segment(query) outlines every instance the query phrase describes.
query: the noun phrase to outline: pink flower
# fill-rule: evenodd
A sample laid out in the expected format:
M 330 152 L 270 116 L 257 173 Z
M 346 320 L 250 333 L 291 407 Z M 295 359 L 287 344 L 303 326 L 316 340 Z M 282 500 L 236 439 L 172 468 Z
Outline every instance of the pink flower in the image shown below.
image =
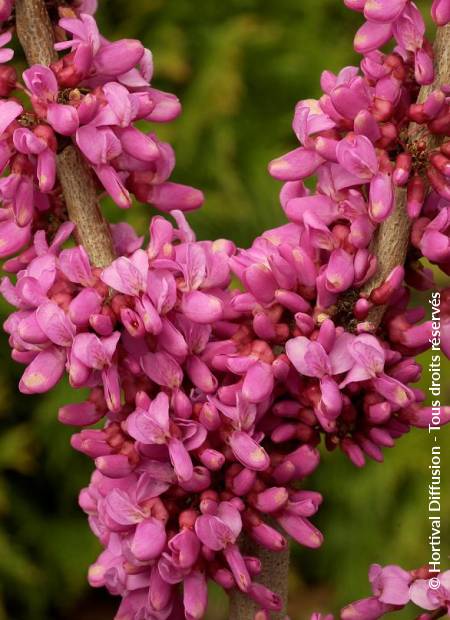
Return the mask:
M 40 190 L 43 192 L 48 192 L 52 190 L 55 184 L 56 172 L 56 154 L 53 149 L 49 147 L 48 142 L 31 131 L 25 128 L 19 128 L 14 131 L 13 138 L 14 144 L 17 150 L 24 154 L 37 156 L 37 174 Z
M 289 340 L 286 344 L 286 352 L 290 360 L 298 371 L 303 375 L 319 379 L 322 396 L 318 411 L 331 421 L 338 416 L 342 407 L 342 398 L 337 383 L 332 377 L 348 371 L 355 364 L 349 352 L 349 346 L 355 337 L 349 334 L 343 333 L 331 341 L 331 346 L 326 344 L 326 349 L 319 341 L 312 341 L 305 337 L 299 337 Z
M 348 351 L 353 358 L 355 363 L 348 373 L 345 379 L 340 385 L 341 388 L 350 383 L 356 381 L 361 381 L 372 379 L 377 391 L 390 401 L 394 405 L 403 407 L 413 400 L 413 396 L 411 390 L 394 378 L 384 374 L 385 352 L 375 337 L 368 334 L 364 334 L 355 338 L 349 345 Z
M 310 142 L 310 136 L 322 131 L 330 129 L 335 126 L 335 122 L 322 111 L 319 104 L 316 100 L 309 99 L 298 102 L 295 108 L 295 113 L 293 121 L 293 129 L 299 140 L 303 145 L 307 146 Z
M 411 574 L 397 566 L 393 565 L 382 567 L 378 564 L 374 564 L 370 567 L 369 574 L 369 580 L 371 584 L 374 595 L 377 596 L 379 601 L 383 603 L 395 605 L 406 605 L 410 599 L 409 587 L 412 580 Z
M 51 69 L 41 65 L 37 64 L 24 71 L 23 76 L 24 81 L 32 96 L 33 103 L 39 114 L 46 118 L 55 131 L 63 135 L 69 136 L 75 133 L 78 127 L 79 122 L 76 109 L 72 105 L 68 105 L 57 103 L 58 91 L 58 84 L 55 75 Z
M 120 76 L 132 70 L 144 56 L 144 48 L 138 40 L 124 39 L 113 43 L 109 43 L 101 38 L 94 18 L 87 14 L 81 14 L 79 19 L 62 18 L 58 24 L 65 30 L 74 36 L 71 40 L 58 43 L 54 46 L 57 50 L 70 49 L 74 50 L 73 62 L 78 74 L 78 79 L 82 79 L 88 75 L 92 67 L 94 71 L 103 76 Z
M 231 406 L 223 404 L 219 399 L 210 397 L 209 402 L 215 406 L 232 424 L 233 430 L 229 436 L 229 443 L 234 455 L 244 466 L 253 471 L 264 471 L 270 466 L 270 460 L 268 455 L 263 447 L 258 444 L 257 437 L 253 437 L 254 425 L 256 417 L 256 406 L 246 400 L 244 396 L 239 393 L 236 397 L 236 406 Z
M 195 530 L 198 537 L 202 543 L 211 549 L 217 551 L 223 551 L 226 560 L 234 576 L 238 588 L 245 592 L 249 587 L 251 582 L 251 578 L 240 551 L 235 543 L 242 529 L 242 521 L 238 510 L 229 502 L 221 502 L 218 506 L 216 515 L 203 515 L 198 518 L 195 523 Z
M 102 280 L 109 286 L 122 293 L 138 297 L 140 293 L 147 291 L 148 258 L 146 252 L 138 248 L 130 258 L 122 257 L 118 258 L 108 267 L 102 273 Z
M 79 373 L 83 376 L 84 368 L 96 371 L 100 371 L 102 381 L 104 388 L 104 393 L 108 408 L 112 411 L 117 411 L 120 406 L 120 384 L 117 366 L 113 359 L 120 336 L 120 332 L 116 332 L 105 338 L 100 338 L 94 334 L 90 333 L 86 333 L 78 334 L 74 339 L 71 352 L 71 357 L 69 364 L 74 377 Z
M 377 158 L 374 147 L 368 138 L 362 135 L 359 136 L 355 135 L 346 138 L 340 141 L 337 148 L 337 157 L 339 162 L 343 168 L 363 181 L 369 181 L 377 172 L 379 167 Z
M 138 409 L 127 419 L 127 429 L 130 435 L 144 444 L 167 445 L 171 461 L 179 480 L 188 481 L 193 477 L 193 466 L 188 450 L 197 448 L 202 444 L 206 436 L 204 428 L 192 421 L 188 424 L 177 429 L 169 424 L 169 400 L 165 393 L 160 392 L 150 405 L 147 411 Z M 184 429 L 184 441 L 181 435 Z
M 118 531 L 131 530 L 130 551 L 136 559 L 142 562 L 157 559 L 166 545 L 166 534 L 164 522 L 150 514 L 148 510 L 140 506 L 139 487 L 135 502 L 125 490 L 113 489 L 106 497 L 104 503 L 104 509 L 108 518 Z
M 435 590 L 430 587 L 428 579 L 417 579 L 411 584 L 409 594 L 412 602 L 423 609 L 431 611 L 442 607 L 447 608 L 447 612 L 449 611 L 450 603 L 450 571 L 447 571 L 437 576 L 441 585 Z

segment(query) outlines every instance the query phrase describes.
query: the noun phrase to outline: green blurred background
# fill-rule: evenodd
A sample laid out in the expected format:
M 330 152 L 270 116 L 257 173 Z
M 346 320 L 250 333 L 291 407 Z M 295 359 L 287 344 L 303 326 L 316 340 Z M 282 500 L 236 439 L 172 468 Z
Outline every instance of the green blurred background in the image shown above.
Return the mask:
M 279 185 L 266 174 L 267 161 L 296 145 L 290 126 L 295 101 L 319 95 L 319 74 L 325 67 L 334 70 L 355 62 L 351 41 L 361 17 L 343 8 L 341 0 L 146 0 L 103 0 L 98 15 L 102 31 L 108 38 L 133 37 L 141 39 L 155 53 L 155 86 L 178 93 L 184 105 L 183 115 L 173 124 L 156 128 L 159 136 L 172 142 L 178 155 L 174 180 L 196 185 L 206 192 L 206 206 L 190 218 L 200 238 L 229 237 L 243 247 L 265 228 L 284 222 L 277 198 Z M 86 569 L 100 551 L 77 504 L 77 493 L 89 480 L 91 462 L 69 448 L 70 429 L 56 423 L 57 406 L 75 400 L 66 383 L 42 397 L 21 397 L 16 388 L 22 369 L 10 360 L 6 336 L 2 332 L 0 343 L 1 374 L 0 388 L 0 620 L 112 620 L 118 602 L 104 592 L 90 590 L 85 581 Z M 385 452 L 385 464 L 370 463 L 363 471 L 355 470 L 340 453 L 324 456 L 322 467 L 307 486 L 325 494 L 325 503 L 316 522 L 325 534 L 325 543 L 320 551 L 294 550 L 291 577 L 291 620 L 307 619 L 312 610 L 335 611 L 346 602 L 368 594 L 367 571 L 370 562 L 399 563 L 412 568 L 428 561 L 427 488 L 431 441 L 426 431 L 417 431 L 402 439 L 394 450 Z M 450 436 L 444 428 L 441 433 L 443 452 L 443 562 L 448 558 L 450 491 L 448 484 Z M 116 221 L 125 216 L 143 233 L 147 230 L 150 208 L 141 205 L 126 213 L 108 204 L 108 215 Z M 224 620 L 227 605 L 214 589 L 209 619 Z M 2 320 L 7 315 L 6 305 L 1 305 Z M 421 2 L 427 10 L 431 2 Z M 421 385 L 426 390 L 426 375 Z

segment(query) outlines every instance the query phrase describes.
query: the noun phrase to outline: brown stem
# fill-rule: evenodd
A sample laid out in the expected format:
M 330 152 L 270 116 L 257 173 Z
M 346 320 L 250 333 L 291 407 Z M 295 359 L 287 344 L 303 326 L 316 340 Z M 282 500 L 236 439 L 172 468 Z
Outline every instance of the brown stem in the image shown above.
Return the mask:
M 53 46 L 54 42 L 53 28 L 43 0 L 16 0 L 15 7 L 16 23 L 17 33 L 22 47 L 25 53 L 27 60 L 30 65 L 36 64 L 49 65 L 58 58 Z
M 289 564 L 289 546 L 286 550 L 279 552 L 273 552 L 266 549 L 257 544 L 246 537 L 242 537 L 240 544 L 244 554 L 250 556 L 258 557 L 262 564 L 262 571 L 256 580 L 280 596 L 283 602 L 283 611 L 271 614 L 271 619 L 276 620 L 285 620 L 287 612 Z M 246 595 L 236 589 L 232 591 L 230 598 L 229 620 L 254 620 L 255 614 L 258 610 L 258 606 Z M 276 527 L 274 522 L 269 522 L 271 526 Z
M 376 275 L 363 287 L 362 294 L 368 295 L 384 281 L 394 267 L 405 264 L 411 227 L 411 221 L 407 214 L 406 207 L 406 189 L 397 187 L 395 198 L 395 208 L 390 217 L 380 225 L 372 251 L 378 259 L 378 267 Z M 443 85 L 450 82 L 450 25 L 438 28 L 434 45 L 435 67 L 435 79 L 432 85 L 422 87 L 418 97 L 418 103 L 423 103 L 431 92 Z M 408 131 L 410 144 L 421 139 L 425 142 L 426 152 L 436 148 L 442 141 L 442 137 L 431 134 L 424 125 L 411 124 Z M 367 320 L 378 328 L 387 306 L 376 306 L 370 312 Z
M 76 225 L 75 235 L 77 240 L 86 250 L 94 266 L 103 267 L 111 263 L 115 258 L 110 230 L 107 222 L 103 216 L 98 201 L 95 183 L 91 172 L 78 151 L 74 146 L 69 145 L 57 156 L 57 165 L 58 177 L 61 184 L 70 220 Z M 54 49 L 54 39 L 53 28 L 43 0 L 16 0 L 16 21 L 17 33 L 29 64 L 38 64 L 49 65 L 57 59 L 57 55 Z
M 70 220 L 76 224 L 76 237 L 79 243 L 84 246 L 91 260 L 92 264 L 98 267 L 104 267 L 110 264 L 115 258 L 110 229 L 108 223 L 102 214 L 97 197 L 95 183 L 91 172 L 77 149 L 70 145 L 59 154 L 57 159 L 58 175 L 63 191 Z

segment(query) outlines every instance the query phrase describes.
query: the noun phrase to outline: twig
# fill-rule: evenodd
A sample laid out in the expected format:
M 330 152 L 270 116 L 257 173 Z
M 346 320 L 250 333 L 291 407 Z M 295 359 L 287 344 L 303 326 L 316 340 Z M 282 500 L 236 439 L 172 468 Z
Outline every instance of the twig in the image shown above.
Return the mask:
M 262 571 L 258 576 L 256 580 L 280 596 L 284 604 L 283 611 L 271 614 L 271 619 L 276 620 L 284 620 L 287 616 L 288 585 L 289 567 L 289 546 L 284 550 L 280 552 L 276 552 L 270 551 L 253 542 L 246 537 L 242 537 L 241 545 L 244 553 L 250 556 L 258 557 L 262 564 Z M 230 599 L 229 620 L 254 620 L 258 607 L 248 596 L 235 589 L 231 594 Z M 271 520 L 270 525 L 276 527 L 275 523 Z
M 61 184 L 70 220 L 76 225 L 75 235 L 77 240 L 86 250 L 94 266 L 103 267 L 109 264 L 115 258 L 110 230 L 107 222 L 101 212 L 98 202 L 95 183 L 91 172 L 78 151 L 73 145 L 67 145 L 57 158 L 57 165 L 58 177 Z M 54 49 L 54 39 L 53 28 L 43 0 L 16 0 L 16 21 L 17 33 L 29 64 L 38 64 L 49 65 L 57 59 L 57 55 Z

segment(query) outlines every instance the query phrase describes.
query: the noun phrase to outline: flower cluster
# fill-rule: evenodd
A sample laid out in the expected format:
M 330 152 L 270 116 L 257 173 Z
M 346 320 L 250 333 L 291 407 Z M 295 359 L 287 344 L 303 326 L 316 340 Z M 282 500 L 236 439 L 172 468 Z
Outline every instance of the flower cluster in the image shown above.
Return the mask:
M 431 84 L 433 80 L 432 50 L 424 37 L 425 31 L 425 25 L 421 14 L 416 5 L 410 0 L 344 0 L 346 6 L 354 10 L 363 12 L 366 21 L 356 34 L 354 41 L 355 50 L 362 54 L 367 54 L 381 47 L 393 37 L 397 45 L 395 51 L 403 58 L 412 57 L 415 80 L 419 84 Z M 433 16 L 438 22 L 447 21 L 443 14 L 443 6 L 446 2 L 434 1 Z
M 229 240 L 197 241 L 182 212 L 201 206 L 201 192 L 167 181 L 175 162 L 171 148 L 133 126 L 135 121 L 166 122 L 180 112 L 177 98 L 149 87 L 152 71 L 151 53 L 135 40 L 109 42 L 100 36 L 94 17 L 95 1 L 62 9 L 57 50 L 69 50 L 50 67 L 33 65 L 22 75 L 32 112 L 11 95 L 18 86 L 14 74 L 0 71 L 0 120 L 2 161 L 0 251 L 14 279 L 3 278 L 0 292 L 16 309 L 5 322 L 14 360 L 26 365 L 19 387 L 26 395 L 48 391 L 67 373 L 72 388 L 89 388 L 88 400 L 62 407 L 58 417 L 63 424 L 88 427 L 104 419 L 103 428 L 81 428 L 72 438 L 72 446 L 96 462 L 91 482 L 80 494 L 80 504 L 104 550 L 89 572 L 89 582 L 123 597 L 116 620 L 202 619 L 206 611 L 208 578 L 229 591 L 237 588 L 255 602 L 258 620 L 282 609 L 282 599 L 258 580 L 262 562 L 244 553 L 239 539 L 243 535 L 274 553 L 285 550 L 288 536 L 311 549 L 320 546 L 324 537 L 311 521 L 323 498 L 303 485 L 320 463 L 320 443 L 329 451 L 339 447 L 358 468 L 368 459 L 383 460 L 383 451 L 413 427 L 428 427 L 433 410 L 422 406 L 426 396 L 414 386 L 422 369 L 413 357 L 428 348 L 433 326 L 422 309 L 408 307 L 412 287 L 421 291 L 434 287 L 433 273 L 418 261 L 423 257 L 449 273 L 450 157 L 448 142 L 428 152 L 426 136 L 450 136 L 450 109 L 445 88 L 433 91 L 422 105 L 417 103 L 419 87 L 433 81 L 432 50 L 425 40 L 422 17 L 412 1 L 345 1 L 348 6 L 364 12 L 367 22 L 357 35 L 356 48 L 364 55 L 360 66 L 322 74 L 322 98 L 298 102 L 292 126 L 302 146 L 270 163 L 270 174 L 282 181 L 281 204 L 289 222 L 258 237 L 249 249 L 238 250 Z M 67 143 L 74 143 L 117 206 L 130 207 L 130 194 L 173 215 L 175 223 L 161 216 L 152 218 L 148 245 L 125 223 L 110 226 L 117 258 L 102 270 L 92 265 L 83 246 L 67 247 L 75 225 L 68 221 L 56 171 L 57 152 Z M 427 592 L 422 573 L 374 566 L 370 574 L 374 596 L 342 612 L 343 619 L 371 620 L 412 600 L 439 607 L 448 604 L 447 574 L 443 574 L 441 594 Z M 369 285 L 379 268 L 373 240 L 392 213 L 404 185 L 412 235 L 406 263 L 397 265 L 373 290 Z M 449 291 L 441 293 L 443 350 L 449 349 Z M 433 4 L 433 15 L 439 24 L 447 22 L 447 1 Z M 398 45 L 391 54 L 377 50 L 393 35 Z M 374 309 L 385 308 L 381 324 L 372 318 Z M 450 407 L 442 407 L 441 424 L 450 421 Z M 420 127 L 420 139 L 408 130 L 413 120 Z M 306 189 L 305 178 L 316 176 L 314 191 Z M 242 290 L 230 286 L 234 275 L 242 282 Z M 5 48 L 0 59 L 7 62 L 13 54 Z
M 199 190 L 168 181 L 176 161 L 170 144 L 159 141 L 155 133 L 146 133 L 135 126 L 135 122 L 165 123 L 177 117 L 181 110 L 180 103 L 174 95 L 160 91 L 150 86 L 153 70 L 152 55 L 139 41 L 126 39 L 111 43 L 101 36 L 93 15 L 95 3 L 82 3 L 76 10 L 64 8 L 59 24 L 57 50 L 71 50 L 48 67 L 36 64 L 24 71 L 22 84 L 12 67 L 0 66 L 0 130 L 0 170 L 4 175 L 0 182 L 0 196 L 3 206 L 0 212 L 0 257 L 7 257 L 26 246 L 35 231 L 49 226 L 49 221 L 63 221 L 66 216 L 56 173 L 57 154 L 70 142 L 77 146 L 87 163 L 95 173 L 99 184 L 120 208 L 129 208 L 132 203 L 132 196 L 163 211 L 196 209 L 203 203 L 203 195 Z M 0 52 L 0 64 L 11 60 L 13 51 L 5 47 Z M 15 95 L 16 90 L 23 91 L 31 104 L 28 109 Z M 0 46 L 6 45 L 11 39 L 11 32 L 5 31 L 0 38 Z
M 407 571 L 396 565 L 390 565 L 383 567 L 374 563 L 369 569 L 369 579 L 373 593 L 371 597 L 361 599 L 350 604 L 340 611 L 342 620 L 376 620 L 385 614 L 402 610 L 411 602 L 422 610 L 430 613 L 423 613 L 418 617 L 424 620 L 444 616 L 450 614 L 450 571 L 432 576 L 426 567 L 415 570 Z M 310 620 L 333 620 L 333 614 L 324 616 L 315 612 Z
M 176 228 L 160 216 L 152 219 L 149 246 L 141 250 L 142 241 L 127 228 L 113 229 L 115 244 L 122 255 L 103 271 L 92 269 L 82 247 L 60 249 L 72 226 L 65 225 L 49 247 L 41 233 L 35 236 L 33 259 L 18 274 L 16 285 L 4 278 L 1 289 L 8 301 L 18 307 L 5 324 L 16 361 L 28 364 L 19 386 L 24 393 L 39 393 L 52 388 L 66 369 L 72 386 L 92 388 L 90 398 L 85 403 L 68 405 L 60 410 L 59 419 L 65 424 L 88 426 L 106 415 L 108 422 L 103 430 L 84 430 L 73 436 L 72 445 L 95 460 L 96 469 L 90 485 L 80 496 L 80 504 L 89 515 L 91 526 L 107 549 L 90 571 L 90 581 L 125 596 L 118 618 L 131 609 L 137 618 L 142 606 L 161 617 L 169 617 L 177 603 L 175 584 L 184 582 L 184 601 L 187 617 L 202 618 L 206 604 L 206 577 L 214 579 L 226 588 L 239 587 L 265 609 L 279 609 L 279 597 L 251 579 L 260 570 L 259 559 L 243 557 L 236 542 L 242 530 L 259 543 L 275 551 L 285 548 L 287 539 L 262 518 L 269 513 L 287 533 L 309 548 L 321 545 L 322 536 L 309 520 L 321 502 L 320 494 L 295 488 L 291 483 L 307 476 L 319 463 L 312 412 L 308 412 L 310 441 L 290 443 L 270 455 L 260 442 L 277 427 L 277 418 L 271 411 L 277 382 L 276 360 L 269 345 L 254 337 L 250 329 L 241 323 L 231 301 L 239 294 L 229 290 L 229 258 L 235 247 L 227 241 L 197 243 L 181 212 L 174 212 L 180 227 Z M 280 402 L 280 412 L 290 403 Z

